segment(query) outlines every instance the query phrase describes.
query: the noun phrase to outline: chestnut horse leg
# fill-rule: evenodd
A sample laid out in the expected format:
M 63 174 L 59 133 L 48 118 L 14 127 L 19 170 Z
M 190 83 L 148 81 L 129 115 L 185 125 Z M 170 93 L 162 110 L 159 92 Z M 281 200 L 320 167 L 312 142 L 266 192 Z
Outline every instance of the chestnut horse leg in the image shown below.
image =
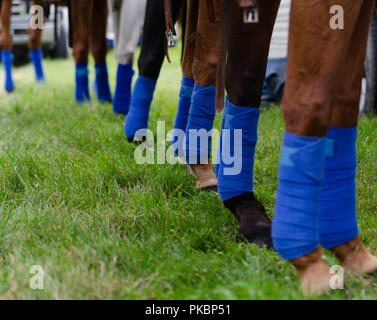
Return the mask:
M 195 54 L 196 40 L 196 36 L 198 17 L 199 2 L 196 0 L 190 0 L 186 1 L 187 5 L 186 10 L 185 28 L 184 33 L 185 35 L 184 40 L 182 62 L 182 71 L 183 77 L 182 77 L 178 108 L 175 121 L 173 134 L 172 135 L 172 146 L 176 155 L 183 159 L 185 155 L 184 147 L 183 149 L 184 143 L 185 132 L 189 115 L 192 94 L 194 85 L 193 72 L 193 62 Z
M 71 1 L 72 36 L 73 44 L 73 54 L 76 64 L 76 76 L 75 74 L 76 81 L 75 98 L 77 102 L 81 103 L 86 100 L 90 100 L 88 80 L 88 72 L 89 37 L 91 26 L 91 14 L 93 9 L 94 1 L 92 0 L 82 0 L 78 1 Z
M 166 27 L 164 17 L 164 0 L 148 0 L 146 6 L 145 21 L 143 29 L 143 40 L 140 55 L 138 60 L 139 76 L 136 81 L 133 90 L 128 114 L 124 126 L 126 138 L 131 142 L 135 139 L 142 139 L 145 135 L 145 130 L 148 126 L 149 113 L 154 92 L 164 58 L 164 51 L 165 31 Z M 184 0 L 174 0 L 172 3 L 172 13 L 174 22 L 176 21 Z M 138 134 L 135 135 L 138 130 L 140 130 Z
M 109 4 L 112 14 L 112 18 L 114 34 L 114 51 L 115 57 L 118 63 L 115 95 L 114 93 L 113 112 L 126 115 L 128 113 L 131 96 L 131 86 L 133 74 L 134 74 L 133 67 L 134 54 L 136 50 L 141 34 L 144 21 L 146 4 L 146 0 L 140 0 L 136 1 L 130 0 L 123 0 L 120 5 L 120 8 L 113 8 L 114 0 L 110 0 Z
M 103 0 L 93 0 L 91 15 L 91 19 L 90 50 L 94 58 L 95 62 L 96 77 L 95 78 L 94 87 L 97 93 L 97 97 L 100 102 L 112 102 L 112 98 L 110 90 L 106 60 L 107 48 L 107 42 L 106 35 L 107 29 L 108 7 L 107 1 Z
M 45 82 L 46 80 L 43 69 L 43 64 L 42 41 L 42 35 L 43 29 L 36 27 L 29 27 L 29 55 L 34 67 L 36 80 L 38 82 Z M 34 0 L 33 3 L 34 5 L 38 5 L 43 8 L 43 0 Z M 44 20 L 44 14 L 43 17 Z
M 377 271 L 377 259 L 367 251 L 358 238 L 359 231 L 357 226 L 355 189 L 357 121 L 361 80 L 366 49 L 368 32 L 375 1 L 342 1 L 345 29 L 334 29 L 329 22 L 332 17 L 329 13 L 331 7 L 338 4 L 336 0 L 323 1 L 309 0 L 304 3 L 298 0 L 292 0 L 287 79 L 283 102 L 283 113 L 287 131 L 284 136 L 280 162 L 278 190 L 272 232 L 275 248 L 285 260 L 290 260 L 298 272 L 304 292 L 319 293 L 328 289 L 330 284 L 330 268 L 322 258 L 320 245 L 333 251 L 344 266 L 358 272 L 370 273 Z
M 0 22 L 1 20 L 1 38 L 2 50 L 1 54 L 2 64 L 4 65 L 5 73 L 5 82 L 4 87 L 7 92 L 11 92 L 15 89 L 14 84 L 12 77 L 12 68 L 13 56 L 11 51 L 12 49 L 12 36 L 10 28 L 11 22 L 11 16 L 12 0 L 2 0 L 1 3 Z
M 211 147 L 213 123 L 216 114 L 214 105 L 215 99 L 215 92 L 216 76 L 218 57 L 221 5 L 220 0 L 214 1 L 216 15 L 214 23 L 209 21 L 206 1 L 199 1 L 197 24 L 195 40 L 195 49 L 193 61 L 192 70 L 195 82 L 186 130 L 186 162 L 189 166 L 197 181 L 197 188 L 209 191 L 217 191 L 217 180 L 212 168 L 210 159 L 211 155 Z M 194 36 L 192 30 L 188 30 L 186 38 L 190 41 L 190 37 Z M 192 5 L 190 9 L 196 11 L 195 6 Z M 186 54 L 190 51 L 189 48 L 185 52 Z M 186 57 L 182 60 L 186 62 Z
M 226 108 L 223 115 L 222 134 L 220 145 L 220 164 L 218 172 L 219 188 L 220 195 L 226 207 L 238 218 L 240 235 L 244 236 L 250 243 L 264 245 L 268 248 L 272 248 L 271 229 L 271 223 L 262 204 L 254 197 L 253 180 L 254 157 L 257 140 L 257 132 L 263 86 L 265 76 L 270 43 L 272 33 L 281 0 L 260 1 L 259 10 L 263 12 L 258 23 L 243 23 L 243 11 L 236 2 L 232 2 L 229 32 L 229 45 L 225 81 L 228 98 Z M 224 159 L 223 150 L 236 150 L 237 146 L 240 150 L 234 153 L 239 155 L 240 165 L 226 163 Z M 236 130 L 242 130 L 242 136 L 236 137 Z M 229 171 L 238 167 L 233 174 Z

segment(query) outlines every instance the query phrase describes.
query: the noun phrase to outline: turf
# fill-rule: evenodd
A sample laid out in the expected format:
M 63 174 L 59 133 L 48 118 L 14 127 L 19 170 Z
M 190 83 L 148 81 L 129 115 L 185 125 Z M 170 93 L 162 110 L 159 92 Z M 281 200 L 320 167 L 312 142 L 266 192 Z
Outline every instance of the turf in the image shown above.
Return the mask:
M 195 190 L 193 179 L 183 165 L 137 165 L 134 160 L 135 146 L 126 141 L 123 131 L 123 117 L 113 115 L 111 104 L 99 104 L 92 93 L 92 103 L 79 105 L 74 102 L 74 64 L 72 60 L 46 60 L 45 65 L 48 84 L 34 85 L 34 74 L 30 65 L 15 69 L 16 92 L 8 96 L 2 89 L 0 98 L 0 298 L 9 299 L 302 299 L 294 269 L 287 263 L 282 261 L 276 253 L 234 241 L 237 230 L 236 220 L 223 206 L 217 195 L 204 193 Z M 375 116 L 361 118 L 360 122 L 358 188 L 358 209 L 363 242 L 377 254 L 377 122 Z M 273 215 L 278 159 L 283 127 L 281 109 L 277 106 L 264 106 L 262 110 L 255 166 L 255 184 L 257 196 L 265 205 L 269 215 Z M 164 120 L 168 128 L 173 127 L 181 75 L 179 65 L 180 48 L 170 50 L 174 63 L 164 65 L 152 106 L 150 127 L 155 133 L 157 120 Z M 348 275 L 345 290 L 332 291 L 318 298 L 324 299 L 377 299 L 377 280 Z M 44 290 L 32 290 L 29 285 L 32 265 L 41 265 L 44 271 Z M 112 52 L 108 58 L 113 91 L 116 66 Z M 332 265 L 337 263 L 333 256 L 326 252 L 327 259 Z M 220 115 L 216 120 L 216 128 L 220 126 Z

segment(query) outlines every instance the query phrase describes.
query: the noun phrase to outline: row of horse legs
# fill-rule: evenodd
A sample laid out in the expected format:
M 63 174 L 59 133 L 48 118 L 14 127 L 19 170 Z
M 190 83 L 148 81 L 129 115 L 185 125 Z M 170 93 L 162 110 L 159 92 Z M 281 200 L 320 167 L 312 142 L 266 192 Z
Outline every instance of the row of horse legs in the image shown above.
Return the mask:
M 12 52 L 13 42 L 11 28 L 12 6 L 12 0 L 0 0 L 0 12 L 1 34 L 1 44 L 2 48 L 1 55 L 1 61 L 5 70 L 5 82 L 4 87 L 7 92 L 11 92 L 16 88 L 13 80 L 12 71 L 13 57 Z M 29 41 L 28 45 L 30 58 L 34 66 L 36 81 L 39 82 L 45 82 L 45 77 L 43 67 L 42 40 L 42 28 L 29 28 Z M 33 5 L 43 6 L 43 0 L 33 0 Z
M 186 147 L 177 142 L 177 154 L 186 157 L 186 161 L 196 178 L 198 188 L 215 192 L 217 188 L 224 205 L 238 218 L 240 235 L 252 243 L 272 247 L 296 268 L 305 292 L 318 293 L 326 291 L 330 285 L 330 267 L 323 258 L 322 248 L 332 251 L 344 267 L 359 274 L 377 273 L 377 259 L 362 245 L 356 214 L 356 146 L 359 102 L 369 26 L 375 1 L 342 1 L 346 29 L 332 29 L 329 24 L 332 7 L 340 1 L 293 0 L 291 6 L 287 78 L 282 107 L 286 130 L 283 139 L 279 169 L 275 211 L 272 223 L 269 219 L 263 206 L 254 196 L 253 173 L 261 99 L 271 35 L 281 0 L 259 1 L 260 21 L 255 24 L 244 24 L 243 12 L 235 1 L 231 1 L 228 50 L 225 69 L 226 105 L 223 113 L 222 132 L 228 131 L 229 135 L 221 135 L 217 164 L 214 173 L 208 159 L 211 153 L 197 145 L 193 148 L 189 141 L 190 130 L 212 130 L 215 113 L 215 87 L 218 59 L 221 1 L 215 1 L 215 21 L 209 22 L 206 1 L 173 1 L 173 20 L 177 19 L 179 9 L 187 5 L 182 64 L 183 75 L 175 129 L 186 131 Z M 151 100 L 162 62 L 162 41 L 156 37 L 156 28 L 148 33 L 148 27 L 154 20 L 148 16 L 148 8 L 153 6 L 163 25 L 162 2 L 148 1 L 143 35 L 146 48 L 158 48 L 158 52 L 142 51 L 139 60 L 140 75 L 136 81 L 125 124 L 126 137 L 130 140 L 134 139 L 138 129 L 146 128 Z M 242 157 L 242 167 L 237 174 L 226 174 L 230 166 L 222 150 L 234 150 L 237 130 L 242 130 L 241 152 L 236 156 Z M 142 74 L 142 67 L 153 61 L 153 66 Z
M 225 70 L 226 104 L 223 112 L 222 133 L 218 153 L 218 160 L 214 171 L 210 163 L 211 150 L 189 140 L 190 131 L 203 129 L 207 132 L 212 129 L 215 116 L 216 72 L 219 61 L 219 36 L 221 20 L 221 0 L 214 0 L 215 20 L 209 22 L 207 1 L 187 0 L 176 0 L 171 3 L 174 23 L 182 13 L 183 36 L 182 81 L 173 137 L 177 155 L 183 157 L 196 179 L 197 189 L 219 192 L 222 202 L 238 219 L 240 236 L 252 243 L 274 249 L 296 268 L 305 292 L 321 293 L 330 287 L 330 267 L 323 258 L 322 248 L 332 251 L 343 266 L 357 273 L 377 273 L 377 259 L 361 244 L 356 212 L 356 145 L 359 101 L 369 26 L 375 1 L 351 0 L 340 0 L 344 11 L 345 29 L 332 29 L 329 24 L 331 7 L 340 1 L 291 0 L 291 7 L 287 77 L 282 107 L 286 130 L 282 142 L 275 210 L 272 223 L 267 215 L 264 206 L 255 198 L 253 181 L 254 159 L 257 145 L 261 98 L 272 31 L 281 0 L 259 1 L 260 21 L 254 24 L 244 23 L 242 10 L 235 1 L 231 1 L 228 35 L 229 39 Z M 104 1 L 85 0 L 72 2 L 73 52 L 76 63 L 76 101 L 90 100 L 88 80 L 88 50 L 94 55 L 96 73 L 95 88 L 100 101 L 113 101 L 114 112 L 126 114 L 125 135 L 130 142 L 137 138 L 139 130 L 147 128 L 149 114 L 154 92 L 164 58 L 164 33 L 165 29 L 163 0 L 119 1 Z M 113 100 L 110 92 L 106 64 L 106 30 L 107 4 L 115 21 L 115 54 L 118 62 L 117 85 Z M 138 62 L 139 73 L 131 94 L 133 56 L 141 29 L 144 20 L 142 48 Z M 237 145 L 242 149 L 236 156 L 242 158 L 242 165 L 236 173 L 229 174 L 231 168 L 224 150 L 233 150 Z M 185 146 L 179 136 L 181 131 L 187 137 Z M 238 130 L 242 130 L 241 141 L 237 140 Z

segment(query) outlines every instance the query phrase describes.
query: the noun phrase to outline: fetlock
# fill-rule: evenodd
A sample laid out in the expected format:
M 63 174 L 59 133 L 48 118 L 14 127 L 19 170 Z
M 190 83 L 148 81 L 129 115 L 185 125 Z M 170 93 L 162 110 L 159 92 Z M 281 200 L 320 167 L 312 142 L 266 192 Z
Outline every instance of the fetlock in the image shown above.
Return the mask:
M 301 287 L 304 295 L 317 294 L 325 293 L 326 291 L 330 289 L 330 279 L 331 281 L 330 267 L 323 258 L 323 254 L 321 248 L 319 247 L 311 252 L 303 256 L 290 260 L 290 261 L 295 268 L 299 277 L 301 283 Z
M 193 175 L 195 176 L 196 180 L 196 188 L 205 190 L 206 189 L 210 191 L 217 191 L 217 183 L 217 179 L 214 173 L 210 160 L 208 160 L 208 164 L 190 164 L 189 167 Z M 216 190 L 212 190 L 212 189 L 216 189 Z
M 252 192 L 246 192 L 241 195 L 234 197 L 223 202 L 226 208 L 230 210 L 236 217 L 239 223 L 239 233 L 238 240 L 242 237 L 246 238 L 251 243 L 261 246 L 265 245 L 268 249 L 272 248 L 271 229 L 271 222 L 266 213 L 265 209 L 261 203 L 257 200 Z
M 342 266 L 346 268 L 355 273 L 362 274 L 371 274 L 377 272 L 377 257 L 371 254 L 365 247 L 362 243 L 359 237 L 356 238 L 345 243 L 330 249 L 336 256 L 340 262 Z

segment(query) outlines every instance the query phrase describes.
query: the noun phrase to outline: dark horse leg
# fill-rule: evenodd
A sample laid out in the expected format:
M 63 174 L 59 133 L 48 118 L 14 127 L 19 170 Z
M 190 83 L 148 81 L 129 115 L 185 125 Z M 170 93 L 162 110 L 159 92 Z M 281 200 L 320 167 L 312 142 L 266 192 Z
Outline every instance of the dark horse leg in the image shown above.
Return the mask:
M 263 84 L 265 75 L 271 37 L 279 6 L 281 0 L 261 1 L 259 8 L 261 14 L 259 23 L 243 23 L 243 12 L 236 1 L 232 2 L 229 35 L 229 46 L 225 81 L 228 98 L 223 116 L 222 134 L 219 153 L 220 163 L 218 173 L 219 191 L 225 206 L 234 213 L 239 222 L 240 230 L 240 235 L 245 237 L 250 243 L 272 247 L 271 230 L 271 223 L 262 204 L 254 197 L 253 178 L 254 157 L 257 140 L 257 133 Z M 234 150 L 234 162 L 230 163 L 226 159 L 228 150 Z M 242 130 L 242 136 L 237 136 L 236 130 Z
M 135 137 L 135 133 L 140 129 L 146 129 L 148 125 L 149 112 L 155 88 L 164 58 L 165 25 L 164 14 L 164 0 L 148 0 L 146 10 L 145 21 L 143 31 L 143 41 L 140 56 L 138 61 L 139 75 L 134 86 L 129 111 L 125 123 L 125 135 L 129 141 L 133 141 Z M 179 13 L 185 0 L 176 0 L 172 2 L 172 8 L 173 20 L 176 21 Z
M 43 69 L 43 63 L 42 42 L 43 28 L 37 27 L 29 27 L 29 55 L 34 67 L 36 80 L 38 82 L 45 82 L 46 80 Z M 37 5 L 43 8 L 44 0 L 34 0 L 32 4 Z M 45 23 L 43 22 L 38 21 L 38 24 Z M 44 19 L 44 14 L 42 18 Z
M 7 92 L 11 92 L 15 89 L 12 74 L 12 66 L 13 56 L 11 51 L 12 49 L 12 37 L 10 29 L 11 19 L 11 14 L 12 0 L 1 0 L 0 4 L 1 6 L 0 10 L 1 10 L 0 14 L 1 30 L 1 42 L 2 46 L 1 59 L 4 66 L 5 72 L 5 82 L 4 87 Z
M 329 266 L 322 258 L 321 246 L 334 252 L 342 265 L 358 273 L 371 273 L 377 271 L 377 258 L 369 253 L 359 239 L 356 212 L 356 149 L 357 125 L 359 102 L 369 26 L 375 1 L 342 1 L 345 28 L 341 30 L 331 28 L 329 23 L 331 7 L 338 4 L 336 0 L 322 1 L 310 0 L 306 1 L 292 0 L 287 81 L 283 102 L 283 111 L 286 127 L 281 154 L 278 189 L 272 233 L 275 248 L 284 259 L 290 260 L 298 272 L 304 292 L 318 293 L 326 291 L 329 287 L 331 275 Z

